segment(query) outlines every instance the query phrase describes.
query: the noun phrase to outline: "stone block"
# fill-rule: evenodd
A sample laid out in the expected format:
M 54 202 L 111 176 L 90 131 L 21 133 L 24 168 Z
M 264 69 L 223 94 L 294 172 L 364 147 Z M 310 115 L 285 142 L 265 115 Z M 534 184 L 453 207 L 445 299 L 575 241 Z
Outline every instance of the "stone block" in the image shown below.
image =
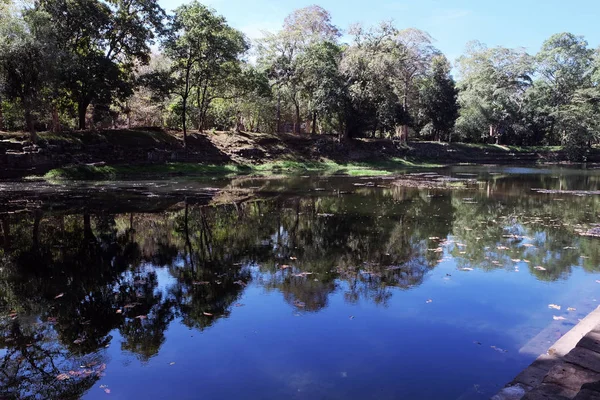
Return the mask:
M 542 385 L 528 393 L 521 400 L 569 400 L 573 398 L 578 392 L 553 384 L 549 384 L 543 383 Z
M 542 383 L 545 377 L 548 372 L 548 369 L 544 367 L 540 368 L 533 364 L 527 368 L 520 373 L 513 381 L 514 382 L 533 387 L 535 387 Z
M 592 331 L 582 338 L 577 345 L 577 347 L 581 347 L 595 352 L 600 354 L 600 333 Z
M 590 383 L 600 380 L 600 374 L 591 370 L 584 368 L 580 366 L 568 363 L 560 363 L 562 364 L 555 365 L 548 373 L 543 382 L 562 386 L 574 391 L 579 391 L 584 384 Z
M 575 364 L 598 373 L 600 373 L 600 354 L 588 349 L 581 347 L 577 347 L 570 351 L 567 355 L 564 360 L 570 363 Z

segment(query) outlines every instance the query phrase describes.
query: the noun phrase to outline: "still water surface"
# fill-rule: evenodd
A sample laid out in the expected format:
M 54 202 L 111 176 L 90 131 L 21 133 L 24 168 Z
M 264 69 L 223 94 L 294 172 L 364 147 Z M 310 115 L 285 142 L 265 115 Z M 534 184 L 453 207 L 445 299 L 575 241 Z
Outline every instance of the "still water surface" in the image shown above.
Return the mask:
M 427 188 L 399 187 L 390 178 L 296 177 L 281 179 L 239 179 L 202 182 L 176 181 L 75 184 L 65 186 L 1 183 L 0 216 L 0 398 L 57 399 L 487 399 L 596 306 L 600 295 L 600 239 L 579 236 L 600 221 L 600 195 L 570 190 L 600 190 L 600 171 L 463 167 L 410 177 L 436 181 Z M 563 192 L 537 193 L 538 188 Z M 434 188 L 441 180 L 449 189 Z

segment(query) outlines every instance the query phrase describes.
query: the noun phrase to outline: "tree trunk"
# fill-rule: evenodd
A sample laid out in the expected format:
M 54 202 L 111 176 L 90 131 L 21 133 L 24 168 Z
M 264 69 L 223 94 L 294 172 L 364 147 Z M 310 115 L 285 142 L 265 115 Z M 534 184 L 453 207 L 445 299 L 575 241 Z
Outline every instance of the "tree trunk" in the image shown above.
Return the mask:
M 3 112 L 2 105 L 2 101 L 0 98 L 0 131 L 3 131 L 5 129 L 4 124 Z
M 182 95 L 182 120 L 183 130 L 184 148 L 188 149 L 187 148 L 188 143 L 187 136 L 187 120 L 186 116 L 187 112 L 187 101 L 191 91 L 190 86 L 190 76 L 192 65 L 191 58 L 189 55 L 186 70 L 186 74 L 185 87 L 184 91 Z
M 317 112 L 315 111 L 313 111 L 312 126 L 312 135 L 316 135 L 317 117 Z
M 182 119 L 183 131 L 184 147 L 187 148 L 188 141 L 187 138 L 187 127 L 186 123 L 187 105 L 187 96 L 182 97 Z
M 236 119 L 236 123 L 235 130 L 236 133 L 240 133 L 242 130 L 242 117 L 241 112 L 238 111 Z
M 95 240 L 95 237 L 92 230 L 91 225 L 91 218 L 90 214 L 84 212 L 83 217 L 83 222 L 84 238 L 87 242 L 91 242 Z
M 30 135 L 30 139 L 32 143 L 36 143 L 37 141 L 37 133 L 36 133 L 32 115 L 30 110 L 28 106 L 25 109 L 25 119 L 26 127 Z
M 52 127 L 51 131 L 56 133 L 61 131 L 58 108 L 55 102 L 52 106 Z
M 339 128 L 340 130 L 338 135 L 338 139 L 340 143 L 346 142 L 349 139 L 347 125 L 346 127 L 340 118 Z
M 4 216 L 2 219 L 2 227 L 4 240 L 3 241 L 3 245 L 5 252 L 8 252 L 10 245 L 10 223 L 8 217 Z
M 79 129 L 81 130 L 85 130 L 86 128 L 86 117 L 87 109 L 89 105 L 89 102 L 85 101 L 80 101 L 77 106 L 78 116 Z
M 300 111 L 299 104 L 297 103 L 295 103 L 295 122 L 294 133 L 299 134 L 301 133 L 300 124 Z
M 276 133 L 279 134 L 281 133 L 281 96 L 279 92 L 278 91 L 277 104 L 277 114 L 276 116 L 277 120 Z
M 34 211 L 34 221 L 32 235 L 32 245 L 34 249 L 38 249 L 39 247 L 39 243 L 40 231 L 39 229 L 42 215 L 42 211 L 41 210 L 38 210 Z

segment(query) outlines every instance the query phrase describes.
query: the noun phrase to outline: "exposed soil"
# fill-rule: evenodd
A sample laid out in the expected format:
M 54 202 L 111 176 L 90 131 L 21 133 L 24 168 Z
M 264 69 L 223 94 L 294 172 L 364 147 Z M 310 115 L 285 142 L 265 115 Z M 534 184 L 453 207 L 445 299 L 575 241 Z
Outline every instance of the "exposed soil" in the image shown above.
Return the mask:
M 486 164 L 531 164 L 541 162 L 560 162 L 566 160 L 563 151 L 539 150 L 513 150 L 500 146 L 476 146 L 428 142 L 411 142 L 408 146 L 386 139 L 353 139 L 345 143 L 339 143 L 337 137 L 326 135 L 315 136 L 286 134 L 238 133 L 193 133 L 189 136 L 187 149 L 183 144 L 181 132 L 169 132 L 155 128 L 140 128 L 127 130 L 83 131 L 68 132 L 57 134 L 41 133 L 38 145 L 29 144 L 24 134 L 10 134 L 0 132 L 0 178 L 20 177 L 36 173 L 43 173 L 50 169 L 69 165 L 86 164 L 158 164 L 168 162 L 186 162 L 212 164 L 256 164 L 281 160 L 304 161 L 369 162 L 383 162 L 397 158 L 420 163 L 452 164 L 461 163 Z M 600 161 L 600 152 L 595 149 L 591 161 Z

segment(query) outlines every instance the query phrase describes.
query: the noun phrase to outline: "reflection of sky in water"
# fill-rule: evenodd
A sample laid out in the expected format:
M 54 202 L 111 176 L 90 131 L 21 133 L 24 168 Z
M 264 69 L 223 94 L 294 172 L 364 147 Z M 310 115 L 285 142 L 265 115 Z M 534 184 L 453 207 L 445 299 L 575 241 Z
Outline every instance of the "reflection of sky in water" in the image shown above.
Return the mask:
M 280 293 L 273 291 L 266 293 L 260 284 L 250 284 L 239 301 L 245 306 L 234 309 L 231 315 L 201 333 L 176 323 L 171 324 L 166 334 L 167 340 L 156 357 L 142 364 L 134 358 L 125 356 L 114 346 L 108 351 L 112 359 L 121 360 L 101 382 L 110 386 L 120 399 L 143 395 L 147 398 L 164 398 L 175 395 L 179 398 L 193 398 L 199 392 L 206 398 L 383 398 L 398 396 L 409 398 L 457 398 L 465 393 L 484 399 L 540 353 L 528 353 L 528 343 L 539 331 L 550 330 L 546 340 L 555 340 L 593 308 L 594 277 L 577 269 L 567 281 L 550 284 L 537 280 L 526 271 L 460 272 L 450 259 L 429 273 L 424 283 L 409 290 L 390 289 L 393 294 L 384 308 L 367 301 L 350 304 L 343 298 L 349 284 L 340 281 L 337 290 L 330 295 L 328 306 L 317 313 L 307 313 L 283 302 Z M 574 314 L 548 309 L 550 302 L 578 308 Z M 551 318 L 556 314 L 569 316 L 565 322 L 556 322 Z M 86 398 L 101 398 L 104 393 L 91 391 Z M 159 278 L 167 273 L 158 269 Z M 113 343 L 119 343 L 118 334 Z
M 42 320 L 58 315 L 62 304 L 71 319 L 85 314 L 85 322 L 72 326 L 58 319 L 61 352 L 82 349 L 71 342 L 89 330 L 85 345 L 95 334 L 112 337 L 107 348 L 94 349 L 107 365 L 106 372 L 86 390 L 85 399 L 105 399 L 110 388 L 110 398 L 247 399 L 487 399 L 598 305 L 598 242 L 577 237 L 574 228 L 596 222 L 600 212 L 598 197 L 560 197 L 534 194 L 528 189 L 559 184 L 571 189 L 598 188 L 597 174 L 571 172 L 555 178 L 555 170 L 483 169 L 460 167 L 448 172 L 470 180 L 475 173 L 483 190 L 446 192 L 396 188 L 382 180 L 370 179 L 385 188 L 354 187 L 364 179 L 333 178 L 275 180 L 264 183 L 265 192 L 284 194 L 292 186 L 292 194 L 270 197 L 244 206 L 191 206 L 185 215 L 181 205 L 166 204 L 147 213 L 92 216 L 94 240 L 106 241 L 81 266 L 76 262 L 87 255 L 74 252 L 70 263 L 53 265 L 55 273 L 46 275 L 39 260 L 27 268 L 3 269 L 3 290 L 30 308 L 26 300 L 40 296 L 33 312 Z M 12 232 L 23 255 L 30 251 L 32 219 L 18 225 L 16 218 L 29 218 L 26 214 L 14 217 Z M 47 211 L 42 222 L 42 246 L 47 244 L 55 258 L 59 222 Z M 142 183 L 123 184 L 143 191 L 194 190 L 207 185 L 181 181 L 173 185 Z M 70 247 L 85 249 L 80 209 L 62 222 L 74 232 Z M 132 246 L 126 233 L 131 224 L 135 229 L 136 246 Z M 57 301 L 46 280 L 66 294 Z M 5 319 L 2 328 L 7 336 L 12 326 Z M 189 252 L 184 225 L 189 233 L 193 256 Z M 251 181 L 242 181 L 238 187 L 257 185 Z M 561 310 L 549 309 L 549 304 L 561 305 Z M 124 270 L 112 276 L 122 262 Z M 0 359 L 9 353 L 0 348 Z M 166 266 L 154 265 L 163 258 Z M 87 271 L 86 264 L 99 262 Z M 113 322 L 116 309 L 122 312 Z

